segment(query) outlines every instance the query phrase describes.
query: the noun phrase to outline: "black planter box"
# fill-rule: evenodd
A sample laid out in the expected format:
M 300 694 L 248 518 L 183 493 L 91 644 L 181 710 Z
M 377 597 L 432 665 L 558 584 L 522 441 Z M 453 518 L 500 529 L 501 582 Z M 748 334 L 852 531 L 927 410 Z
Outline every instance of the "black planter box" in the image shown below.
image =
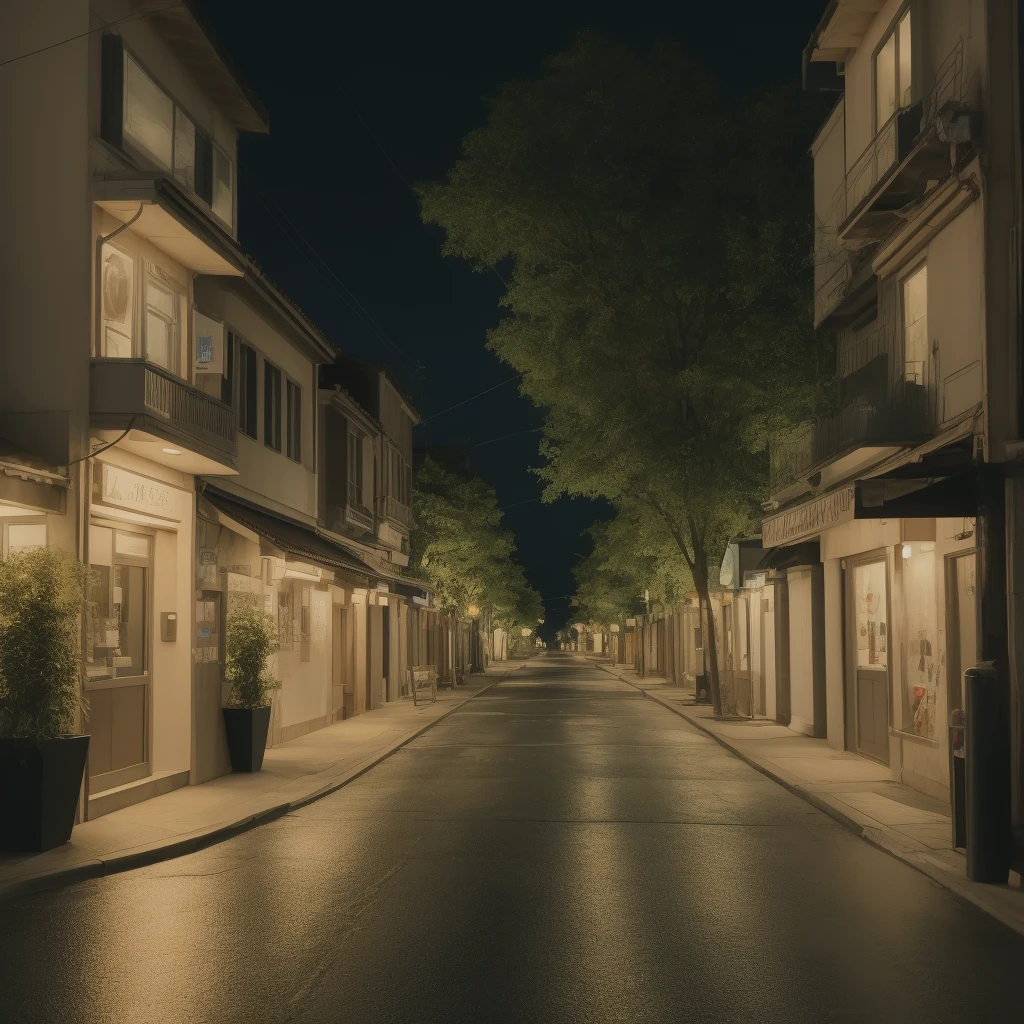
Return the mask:
M 71 838 L 84 773 L 90 737 L 85 734 L 45 740 L 35 740 L 20 738 L 0 738 L 0 848 L 6 851 L 41 852 L 63 845 Z
M 227 742 L 232 770 L 236 772 L 254 772 L 260 770 L 263 762 L 270 722 L 271 705 L 257 708 L 223 707 L 223 712 Z

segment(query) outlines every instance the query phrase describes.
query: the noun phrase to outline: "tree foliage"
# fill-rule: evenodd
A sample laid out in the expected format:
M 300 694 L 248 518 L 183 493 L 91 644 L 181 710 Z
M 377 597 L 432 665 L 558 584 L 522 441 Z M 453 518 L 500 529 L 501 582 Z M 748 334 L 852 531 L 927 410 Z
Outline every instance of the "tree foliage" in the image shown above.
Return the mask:
M 702 597 L 707 598 L 710 573 L 730 538 L 756 529 L 767 488 L 768 437 L 813 410 L 832 364 L 811 327 L 811 189 L 806 148 L 817 111 L 795 90 L 741 97 L 722 88 L 671 41 L 644 51 L 587 31 L 534 78 L 506 83 L 493 99 L 486 125 L 466 136 L 460 157 L 445 181 L 419 186 L 423 218 L 444 228 L 444 250 L 482 268 L 502 266 L 506 315 L 487 339 L 492 350 L 523 374 L 521 390 L 547 412 L 541 474 L 550 501 L 562 494 L 608 498 L 621 507 L 642 505 L 662 523 Z M 712 652 L 712 696 L 722 709 L 717 666 Z
M 82 705 L 83 668 L 80 619 L 89 571 L 69 554 L 56 548 L 32 548 L 0 560 L 0 735 L 49 740 L 73 732 L 76 712 Z
M 514 559 L 515 546 L 511 532 L 503 530 L 495 492 L 478 476 L 455 472 L 428 456 L 417 467 L 413 477 L 413 522 L 410 565 L 413 572 L 429 580 L 443 608 L 464 615 L 471 604 L 489 612 L 493 624 L 509 630 L 528 624 L 532 629 L 544 614 L 540 597 L 529 585 L 521 566 Z
M 225 636 L 226 660 L 226 678 L 230 685 L 229 703 L 233 706 L 255 708 L 266 706 L 270 700 L 270 692 L 279 688 L 281 684 L 268 670 L 268 659 L 279 648 L 274 618 L 263 610 L 261 595 L 244 593 L 230 593 Z

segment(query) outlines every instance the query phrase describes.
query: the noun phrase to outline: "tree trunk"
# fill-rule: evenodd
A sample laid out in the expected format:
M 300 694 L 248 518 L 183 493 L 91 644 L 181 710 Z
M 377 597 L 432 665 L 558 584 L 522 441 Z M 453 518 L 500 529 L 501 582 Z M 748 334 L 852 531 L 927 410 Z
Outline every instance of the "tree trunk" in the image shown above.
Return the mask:
M 700 537 L 691 534 L 694 552 L 693 576 L 698 595 L 704 605 L 706 617 L 705 649 L 708 653 L 709 685 L 715 715 L 732 714 L 736 711 L 732 705 L 732 695 L 726 691 L 722 684 L 718 661 L 716 631 L 708 584 L 708 569 L 706 553 Z

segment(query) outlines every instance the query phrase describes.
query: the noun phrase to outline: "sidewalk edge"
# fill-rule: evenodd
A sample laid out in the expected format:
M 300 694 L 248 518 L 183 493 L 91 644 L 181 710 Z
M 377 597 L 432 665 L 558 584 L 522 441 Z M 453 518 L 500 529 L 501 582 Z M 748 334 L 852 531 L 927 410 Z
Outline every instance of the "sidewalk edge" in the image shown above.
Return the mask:
M 765 765 L 744 753 L 724 738 L 702 724 L 700 719 L 689 715 L 674 703 L 648 691 L 622 676 L 611 667 L 601 664 L 601 668 L 641 693 L 643 697 L 651 700 L 680 717 L 745 763 L 794 795 L 808 803 L 874 847 L 907 865 L 1017 933 L 1024 935 L 1024 916 L 1005 912 L 982 898 L 982 894 L 974 892 L 969 881 L 952 876 L 948 870 L 928 861 L 927 855 L 908 850 L 897 843 L 888 843 L 884 831 L 863 825 L 820 797 L 781 777 Z
M 507 679 L 528 662 L 524 661 L 413 732 L 398 740 L 365 763 L 311 793 L 260 811 L 235 821 L 161 844 L 102 857 L 69 867 L 24 877 L 0 887 L 0 900 L 38 892 L 62 888 L 75 883 L 102 877 L 180 857 L 212 846 L 271 822 L 327 796 L 352 782 L 454 713 Z

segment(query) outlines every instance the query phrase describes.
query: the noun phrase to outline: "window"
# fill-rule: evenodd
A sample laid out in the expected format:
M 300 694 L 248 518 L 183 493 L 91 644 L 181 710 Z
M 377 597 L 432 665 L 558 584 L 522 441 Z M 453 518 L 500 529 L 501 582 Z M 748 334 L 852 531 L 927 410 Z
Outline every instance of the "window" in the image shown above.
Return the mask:
M 911 44 L 911 15 L 908 9 L 877 52 L 875 59 L 875 73 L 876 131 L 880 130 L 897 110 L 909 106 L 911 102 L 911 79 L 912 75 Z
M 409 474 L 407 465 L 398 450 L 389 446 L 387 450 L 387 483 L 388 489 L 387 493 L 399 502 L 405 505 L 409 505 Z
M 255 350 L 245 343 L 239 343 L 239 430 L 254 440 L 258 437 L 257 408 L 258 395 L 257 358 Z
M 887 651 L 888 646 L 886 566 L 885 561 L 854 566 L 854 586 L 856 634 L 856 665 L 858 669 L 886 669 L 888 664 Z
M 125 55 L 124 100 L 124 118 L 123 131 L 126 138 L 167 169 L 172 169 L 174 103 L 149 77 L 130 56 Z
M 146 261 L 145 301 L 145 358 L 179 376 L 181 372 L 181 297 L 169 277 L 155 265 Z
M 94 526 L 90 528 L 90 564 L 92 580 L 89 585 L 86 607 L 87 673 L 90 680 L 140 676 L 146 673 L 148 666 L 148 585 L 152 538 L 144 535 Z
M 7 522 L 4 539 L 4 556 L 10 556 L 25 551 L 47 546 L 47 528 L 45 522 Z
M 348 479 L 348 495 L 349 505 L 356 508 L 363 507 L 363 437 L 355 432 L 349 432 Z
M 107 243 L 102 247 L 102 335 L 100 354 L 108 358 L 131 358 L 135 355 L 133 339 L 134 327 L 135 263 L 131 255 Z
M 278 368 L 265 361 L 264 366 L 264 439 L 266 446 L 280 453 L 282 447 L 282 374 Z
M 212 198 L 210 204 L 214 214 L 227 224 L 232 224 L 233 204 L 232 197 L 233 193 L 232 166 L 230 158 L 217 147 L 212 148 Z
M 228 331 L 226 341 L 224 359 L 225 359 L 224 374 L 221 383 L 221 401 L 234 407 L 234 375 L 235 353 L 235 336 Z
M 906 659 L 903 675 L 903 699 L 902 730 L 932 740 L 936 734 L 937 687 L 941 661 L 938 638 L 937 605 L 937 569 L 934 542 L 903 543 L 901 563 L 903 583 L 904 633 L 906 637 Z
M 287 383 L 287 442 L 286 452 L 289 458 L 301 463 L 301 389 L 296 383 L 289 379 Z
M 926 373 L 929 357 L 929 350 L 927 308 L 927 265 L 922 265 L 904 280 L 902 288 L 905 379 L 909 384 L 926 385 Z
M 196 191 L 195 169 L 196 165 L 196 131 L 194 122 L 179 109 L 175 110 L 174 163 L 173 171 L 176 179 L 189 190 Z

